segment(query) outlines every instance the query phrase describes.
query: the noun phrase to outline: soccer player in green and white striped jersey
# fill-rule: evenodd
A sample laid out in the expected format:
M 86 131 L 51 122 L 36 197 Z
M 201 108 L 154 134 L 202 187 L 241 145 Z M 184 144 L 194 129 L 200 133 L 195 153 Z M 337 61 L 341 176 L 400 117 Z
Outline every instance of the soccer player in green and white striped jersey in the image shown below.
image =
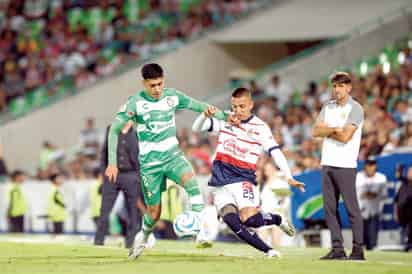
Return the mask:
M 118 171 L 116 165 L 117 161 L 116 156 L 118 136 L 125 123 L 131 120 L 135 123 L 139 142 L 139 156 L 142 190 L 145 202 L 148 208 L 148 213 L 144 214 L 142 231 L 137 234 L 135 248 L 130 250 L 129 258 L 134 259 L 138 257 L 147 245 L 147 241 L 161 213 L 161 194 L 166 188 L 166 179 L 168 178 L 183 186 L 189 197 L 192 211 L 200 212 L 203 208 L 203 201 L 191 164 L 187 161 L 179 147 L 178 141 L 176 137 L 175 112 L 182 109 L 188 109 L 199 113 L 203 112 L 208 108 L 207 104 L 198 101 L 173 88 L 164 88 L 164 77 L 162 68 L 157 64 L 146 64 L 142 69 L 143 82 L 145 89 L 130 97 L 125 105 L 123 105 L 117 114 L 115 120 L 112 124 L 109 135 L 109 164 L 105 172 L 109 180 L 115 182 Z M 224 113 L 220 111 L 215 114 L 216 118 L 223 120 L 226 118 Z

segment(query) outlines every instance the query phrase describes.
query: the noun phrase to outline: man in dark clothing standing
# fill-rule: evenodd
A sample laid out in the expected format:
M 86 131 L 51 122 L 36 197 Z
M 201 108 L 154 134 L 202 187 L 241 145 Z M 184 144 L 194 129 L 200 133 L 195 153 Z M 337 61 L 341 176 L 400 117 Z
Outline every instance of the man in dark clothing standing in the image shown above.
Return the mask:
M 403 228 L 405 228 L 407 235 L 407 241 L 404 249 L 407 253 L 412 251 L 412 166 L 405 169 L 402 165 L 401 167 L 397 172 L 397 178 L 402 182 L 401 186 L 398 191 L 395 198 L 395 218 Z
M 141 195 L 140 186 L 140 177 L 138 157 L 139 152 L 137 135 L 131 123 L 127 123 L 119 136 L 117 152 L 117 165 L 119 169 L 119 174 L 116 181 L 112 182 L 104 175 L 101 211 L 94 242 L 95 245 L 104 245 L 105 232 L 109 221 L 109 215 L 117 198 L 119 191 L 123 191 L 125 198 L 127 212 L 129 217 L 125 242 L 126 248 L 132 247 L 137 230 L 140 213 L 136 205 L 138 200 Z M 108 163 L 108 155 L 107 151 L 108 147 L 107 136 L 108 138 L 109 126 L 106 132 L 105 141 L 103 145 L 101 167 L 104 172 Z

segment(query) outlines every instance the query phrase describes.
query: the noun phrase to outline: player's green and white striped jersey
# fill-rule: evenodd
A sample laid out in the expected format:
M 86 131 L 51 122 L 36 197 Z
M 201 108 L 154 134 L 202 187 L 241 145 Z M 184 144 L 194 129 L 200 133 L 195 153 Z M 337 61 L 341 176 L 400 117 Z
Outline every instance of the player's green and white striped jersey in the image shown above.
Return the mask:
M 208 105 L 198 101 L 173 88 L 165 88 L 160 99 L 157 100 L 153 98 L 144 91 L 141 91 L 130 97 L 125 105 L 123 105 L 117 114 L 115 123 L 119 123 L 123 124 L 130 120 L 135 122 L 137 134 L 139 139 L 139 161 L 142 167 L 147 167 L 159 165 L 181 153 L 176 135 L 175 112 L 181 109 L 189 109 L 198 112 L 202 112 L 206 109 Z M 111 164 L 116 163 L 113 149 L 109 145 L 109 161 Z M 218 118 L 224 119 L 224 114 L 220 111 L 217 115 Z

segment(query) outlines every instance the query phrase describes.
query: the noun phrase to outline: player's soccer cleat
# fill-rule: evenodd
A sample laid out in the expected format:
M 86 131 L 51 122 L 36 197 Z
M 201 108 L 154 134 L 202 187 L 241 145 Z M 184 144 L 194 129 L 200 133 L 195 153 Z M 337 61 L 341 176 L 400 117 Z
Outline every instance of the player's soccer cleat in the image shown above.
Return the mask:
M 150 249 L 154 248 L 154 247 L 156 243 L 156 239 L 153 233 L 151 233 L 148 238 L 146 245 L 147 250 L 148 249 Z
M 200 224 L 200 229 L 196 237 L 196 247 L 199 248 L 210 248 L 214 245 L 213 244 L 212 240 L 210 240 L 210 234 L 208 225 L 206 221 L 205 211 L 203 210 L 202 212 L 198 213 L 198 216 Z
M 366 260 L 363 249 L 362 247 L 359 248 L 353 247 L 352 252 L 350 255 L 347 259 L 349 260 L 364 261 Z
M 196 248 L 202 249 L 207 248 L 209 248 L 213 247 L 213 243 L 212 241 L 204 240 L 200 240 L 196 241 Z
M 281 253 L 273 249 L 270 249 L 269 251 L 265 253 L 265 257 L 268 258 L 281 258 Z
M 334 250 L 332 249 L 329 253 L 324 256 L 320 257 L 320 260 L 346 260 L 347 258 L 346 254 L 344 250 Z
M 282 221 L 280 225 L 279 226 L 281 230 L 289 236 L 292 237 L 295 235 L 295 229 L 291 223 L 286 218 L 282 216 Z
M 142 253 L 144 250 L 144 249 L 153 247 L 154 245 L 155 240 L 150 240 L 155 238 L 151 234 L 148 241 L 145 240 L 144 236 L 143 231 L 140 231 L 136 236 L 135 241 L 135 245 L 133 248 L 129 249 L 128 259 L 130 260 L 134 260 L 138 258 Z

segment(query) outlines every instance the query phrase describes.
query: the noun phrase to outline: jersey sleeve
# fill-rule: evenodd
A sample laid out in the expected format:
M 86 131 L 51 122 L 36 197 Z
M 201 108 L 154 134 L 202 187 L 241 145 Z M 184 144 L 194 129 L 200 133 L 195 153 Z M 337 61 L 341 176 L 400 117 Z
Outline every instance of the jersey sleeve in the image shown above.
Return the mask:
M 351 124 L 357 126 L 355 127 L 359 127 L 362 122 L 363 122 L 364 118 L 364 113 L 362 107 L 358 104 L 354 104 L 351 111 L 350 112 L 348 117 L 347 124 Z
M 276 149 L 280 149 L 281 147 L 275 140 L 272 133 L 271 129 L 265 124 L 262 129 L 261 134 L 262 134 L 261 141 L 262 147 L 265 152 L 266 152 L 270 155 L 272 151 Z
M 225 122 L 221 120 L 219 120 L 213 117 L 209 118 L 208 117 L 209 122 L 209 126 L 207 130 L 208 132 L 213 133 L 218 133 L 222 127 L 224 127 Z
M 136 106 L 135 102 L 134 97 L 130 97 L 127 102 L 127 103 L 120 107 L 120 108 L 116 115 L 115 119 L 112 124 L 110 128 L 108 140 L 108 159 L 109 165 L 117 166 L 117 154 L 118 136 L 126 123 L 130 120 L 136 122 Z
M 134 97 L 129 97 L 127 102 L 119 108 L 118 112 L 116 114 L 116 120 L 122 121 L 126 122 L 130 120 L 136 121 L 136 106 Z
M 213 117 L 206 117 L 202 112 L 195 120 L 193 124 L 192 129 L 194 132 L 215 132 L 215 133 L 220 131 L 220 123 L 225 123 Z
M 207 103 L 201 102 L 187 95 L 180 91 L 176 90 L 176 94 L 178 98 L 178 103 L 177 108 L 178 110 L 185 109 L 191 110 L 199 113 L 203 112 L 207 109 L 208 105 Z M 226 115 L 223 111 L 219 111 L 213 116 L 220 120 L 226 120 L 227 118 L 227 113 Z

